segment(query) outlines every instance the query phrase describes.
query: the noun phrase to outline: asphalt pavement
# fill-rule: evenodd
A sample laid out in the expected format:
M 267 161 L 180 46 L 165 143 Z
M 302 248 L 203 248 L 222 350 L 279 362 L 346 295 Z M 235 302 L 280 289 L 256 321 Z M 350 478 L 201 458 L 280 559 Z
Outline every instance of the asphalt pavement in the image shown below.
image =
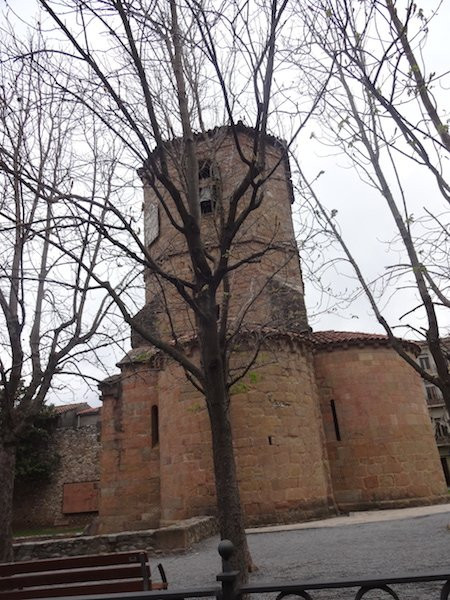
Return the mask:
M 251 552 L 258 571 L 250 575 L 250 581 L 255 583 L 322 580 L 352 579 L 417 574 L 432 571 L 450 572 L 450 504 L 438 507 L 357 513 L 349 516 L 324 521 L 266 529 L 249 530 L 248 539 Z M 210 538 L 195 545 L 191 550 L 181 553 L 158 556 L 157 560 L 164 564 L 171 590 L 182 589 L 214 584 L 217 574 L 222 569 L 217 551 L 218 538 Z M 424 584 L 400 596 L 401 600 L 409 597 L 424 600 L 439 597 L 440 586 L 436 584 Z M 314 593 L 314 598 L 354 598 L 348 589 L 327 596 L 322 592 Z

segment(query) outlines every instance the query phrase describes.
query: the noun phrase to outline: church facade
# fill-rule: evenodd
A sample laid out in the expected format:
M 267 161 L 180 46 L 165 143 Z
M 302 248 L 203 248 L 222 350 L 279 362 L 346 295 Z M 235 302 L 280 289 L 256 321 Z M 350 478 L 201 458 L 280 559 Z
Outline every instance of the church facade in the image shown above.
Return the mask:
M 233 258 L 237 261 L 261 248 L 271 248 L 258 261 L 243 265 L 232 274 L 228 283 L 230 297 L 229 322 L 239 340 L 232 353 L 232 367 L 245 364 L 254 348 L 256 336 L 261 347 L 257 361 L 231 392 L 230 410 L 241 497 L 248 524 L 281 523 L 328 516 L 339 511 L 414 505 L 445 501 L 447 491 L 419 377 L 397 355 L 382 335 L 339 332 L 312 332 L 307 323 L 301 271 L 291 213 L 293 195 L 289 166 L 282 144 L 276 138 L 267 138 L 267 170 L 270 175 L 264 187 L 264 203 L 250 216 L 233 245 Z M 100 533 L 160 527 L 190 517 L 216 513 L 209 419 L 202 395 L 187 381 L 182 368 L 134 334 L 131 350 L 119 364 L 120 373 L 102 383 L 102 419 L 99 496 Z M 199 165 L 199 197 L 203 234 L 213 256 L 217 239 L 217 218 L 245 172 L 242 157 L 252 152 L 252 131 L 240 125 L 235 138 L 228 128 L 216 129 L 197 141 Z M 167 340 L 184 340 L 186 350 L 195 362 L 197 354 L 192 313 L 153 273 L 146 274 L 146 304 L 137 318 Z M 184 238 L 176 232 L 166 211 L 160 210 L 157 196 L 144 179 L 145 242 L 154 259 L 165 269 L 181 275 L 190 273 Z M 176 143 L 171 144 L 172 177 L 180 177 Z M 414 355 L 420 351 L 414 344 L 405 342 L 405 348 Z

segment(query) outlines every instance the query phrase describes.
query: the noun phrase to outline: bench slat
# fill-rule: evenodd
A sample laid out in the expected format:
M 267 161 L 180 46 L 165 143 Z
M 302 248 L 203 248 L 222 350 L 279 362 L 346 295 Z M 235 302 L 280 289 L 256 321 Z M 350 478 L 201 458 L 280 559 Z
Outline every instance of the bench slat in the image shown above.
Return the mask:
M 127 580 L 123 582 L 102 583 L 96 584 L 70 586 L 20 590 L 12 590 L 0 592 L 0 600 L 29 600 L 43 598 L 48 598 L 70 596 L 80 596 L 94 594 L 122 593 L 143 591 L 143 582 L 140 578 L 139 580 Z
M 141 563 L 141 556 L 144 556 L 144 560 L 147 560 L 146 552 L 138 551 L 109 554 L 95 555 L 86 555 L 64 558 L 48 559 L 32 561 L 26 561 L 0 564 L 0 577 L 5 576 L 26 573 L 61 570 L 95 567 L 123 564 Z
M 50 586 L 83 582 L 117 580 L 139 578 L 143 579 L 141 565 L 117 565 L 107 568 L 99 567 L 69 570 L 65 571 L 61 570 L 29 574 L 23 574 L 0 578 L 0 590 L 15 589 L 20 588 L 40 586 Z

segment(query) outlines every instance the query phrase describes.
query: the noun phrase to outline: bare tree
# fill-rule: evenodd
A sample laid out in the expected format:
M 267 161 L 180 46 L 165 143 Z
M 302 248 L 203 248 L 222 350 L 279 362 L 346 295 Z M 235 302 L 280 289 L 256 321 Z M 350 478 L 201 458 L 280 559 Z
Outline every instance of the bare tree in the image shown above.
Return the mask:
M 233 346 L 243 332 L 246 319 L 268 281 L 263 282 L 237 315 L 233 313 L 229 279 L 235 271 L 260 262 L 275 252 L 283 252 L 282 268 L 298 257 L 295 244 L 280 245 L 277 224 L 271 224 L 272 234 L 264 244 L 247 244 L 245 253 L 235 256 L 234 245 L 254 222 L 264 202 L 266 182 L 285 165 L 289 144 L 280 144 L 268 135 L 269 128 L 280 134 L 282 125 L 276 116 L 289 99 L 289 91 L 278 71 L 284 67 L 284 57 L 276 52 L 287 20 L 287 0 L 264 2 L 179 2 L 107 0 L 57 3 L 41 0 L 42 11 L 51 18 L 42 22 L 54 36 L 62 33 L 66 42 L 53 42 L 53 52 L 71 54 L 77 63 L 77 72 L 67 79 L 62 68 L 57 72 L 49 64 L 47 74 L 59 91 L 102 124 L 110 139 L 121 145 L 124 180 L 136 167 L 159 205 L 159 209 L 182 242 L 188 266 L 180 272 L 142 240 L 137 213 L 131 214 L 122 204 L 74 193 L 59 193 L 50 181 L 45 190 L 56 192 L 60 202 L 68 201 L 80 222 L 93 225 L 111 247 L 147 273 L 166 310 L 166 328 L 162 332 L 134 316 L 133 310 L 100 271 L 80 261 L 90 278 L 109 293 L 125 320 L 142 338 L 182 366 L 189 381 L 204 395 L 211 425 L 213 457 L 220 536 L 231 539 L 238 550 L 233 560 L 244 580 L 251 561 L 247 546 L 237 478 L 229 411 L 231 386 L 255 363 L 263 337 L 256 336 L 246 364 L 233 364 Z M 223 196 L 218 178 L 213 234 L 202 227 L 198 148 L 209 146 L 211 155 L 226 134 L 241 162 L 231 189 Z M 291 141 L 301 130 L 317 103 L 324 86 L 293 117 L 289 127 Z M 177 310 L 181 306 L 192 329 L 187 343 L 177 326 Z M 278 159 L 268 159 L 268 145 L 277 144 Z M 194 343 L 199 347 L 200 361 L 193 359 L 188 347 Z M 251 145 L 244 144 L 241 131 L 251 131 Z M 209 130 L 218 123 L 225 123 L 225 129 Z M 74 252 L 66 249 L 67 256 L 75 258 Z
M 340 231 L 333 211 L 327 210 L 305 177 L 305 194 L 312 202 L 325 230 L 340 243 L 345 259 L 352 267 L 378 321 L 384 328 L 394 348 L 425 380 L 435 385 L 441 390 L 446 406 L 450 411 L 450 381 L 447 352 L 441 340 L 442 334 L 439 322 L 449 308 L 448 283 L 448 205 L 450 188 L 445 172 L 449 149 L 448 126 L 444 121 L 433 93 L 433 84 L 441 85 L 446 74 L 427 73 L 418 57 L 433 21 L 413 2 L 404 3 L 404 17 L 399 16 L 398 3 L 390 1 L 356 2 L 349 0 L 325 1 L 320 0 L 301 13 L 310 33 L 310 41 L 316 55 L 308 75 L 314 88 L 320 81 L 320 72 L 327 63 L 333 65 L 333 76 L 321 107 L 324 127 L 322 141 L 329 147 L 338 147 L 349 159 L 361 179 L 384 199 L 393 220 L 404 259 L 389 267 L 382 277 L 381 286 L 386 296 L 406 287 L 416 302 L 406 309 L 398 324 L 390 323 L 383 313 L 380 298 L 373 283 L 367 280 L 348 242 Z M 428 201 L 419 218 L 412 207 L 408 177 L 403 168 L 410 161 L 426 175 L 431 174 L 436 184 L 437 202 Z M 436 365 L 436 374 L 425 369 L 405 353 L 395 333 L 395 326 L 402 326 L 425 338 Z M 412 314 L 425 318 L 426 325 L 419 327 L 407 321 Z
M 12 501 L 17 443 L 33 419 L 40 412 L 54 385 L 64 385 L 64 377 L 78 375 L 95 378 L 95 372 L 83 373 L 83 358 L 90 356 L 94 361 L 96 352 L 113 343 L 110 321 L 113 317 L 112 301 L 89 276 L 89 270 L 101 266 L 101 237 L 95 228 L 87 222 L 71 227 L 57 199 L 49 190 L 53 188 L 69 193 L 74 184 L 72 177 L 81 177 L 88 163 L 92 194 L 101 194 L 100 181 L 107 181 L 110 173 L 100 174 L 102 166 L 98 149 L 93 141 L 90 148 L 85 144 L 82 160 L 78 161 L 71 150 L 71 139 L 75 132 L 75 121 L 80 135 L 80 114 L 74 119 L 74 107 L 65 102 L 45 81 L 36 61 L 19 62 L 13 58 L 17 50 L 11 31 L 4 32 L 0 64 L 2 84 L 0 92 L 0 241 L 2 249 L 0 272 L 0 468 L 2 483 L 0 494 L 0 562 L 12 560 Z M 87 265 L 88 269 L 83 269 L 58 248 L 62 244 Z M 114 338 L 120 341 L 120 327 L 116 327 Z

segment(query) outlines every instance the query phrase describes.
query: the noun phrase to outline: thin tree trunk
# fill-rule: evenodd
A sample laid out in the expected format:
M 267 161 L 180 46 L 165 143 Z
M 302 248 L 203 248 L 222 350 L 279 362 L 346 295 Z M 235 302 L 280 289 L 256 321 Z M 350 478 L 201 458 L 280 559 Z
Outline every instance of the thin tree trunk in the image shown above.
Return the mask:
M 341 68 L 339 68 L 340 79 L 348 98 L 352 114 L 358 126 L 361 141 L 367 151 L 369 159 L 379 184 L 378 188 L 385 199 L 392 215 L 406 251 L 411 265 L 416 284 L 427 318 L 426 338 L 427 344 L 436 366 L 437 379 L 433 375 L 430 379 L 420 366 L 406 357 L 404 352 L 400 351 L 395 340 L 391 339 L 397 352 L 426 379 L 430 381 L 441 390 L 448 411 L 450 407 L 450 381 L 447 358 L 444 354 L 440 336 L 439 325 L 434 303 L 425 277 L 424 270 L 409 230 L 399 209 L 390 186 L 380 162 L 379 148 L 370 141 L 367 128 L 356 105 L 353 94 L 347 81 L 344 76 Z M 393 334 L 375 307 L 375 313 L 380 323 L 384 326 L 389 337 Z M 363 285 L 362 277 L 358 277 Z M 369 106 L 371 108 L 369 95 Z M 370 300 L 370 295 L 366 293 Z
M 450 418 L 450 375 L 447 374 L 446 378 L 445 379 L 445 384 L 439 387 L 440 391 L 441 391 L 446 409 L 449 416 Z
M 241 504 L 233 445 L 232 431 L 229 419 L 229 412 L 223 405 L 222 401 L 216 402 L 219 393 L 219 389 L 215 393 L 214 405 L 209 409 L 212 437 L 212 444 L 218 517 L 221 539 L 228 539 L 232 541 L 235 547 L 235 554 L 230 561 L 233 568 L 240 571 L 240 583 L 247 582 L 247 573 L 254 569 L 245 534 L 243 510 Z
M 231 540 L 236 548 L 235 553 L 231 560 L 231 564 L 233 568 L 240 571 L 240 583 L 246 582 L 248 572 L 254 569 L 247 543 L 244 526 L 244 519 L 239 490 L 233 444 L 232 430 L 229 413 L 229 398 L 225 380 L 224 364 L 220 349 L 217 327 L 214 316 L 199 325 L 199 336 L 201 344 L 202 363 L 205 375 L 205 393 L 211 427 L 213 460 L 219 525 L 221 538 Z M 216 307 L 213 301 L 210 305 Z
M 0 445 L 0 477 L 1 481 L 0 492 L 0 562 L 9 562 L 13 560 L 12 545 L 12 527 L 13 505 L 13 495 L 16 453 L 16 448 L 12 445 Z
M 430 95 L 428 85 L 425 80 L 409 40 L 406 24 L 402 23 L 399 17 L 393 0 L 386 0 L 386 4 L 391 20 L 391 22 L 397 34 L 411 69 L 411 75 L 416 81 L 417 89 L 424 107 L 434 126 L 444 147 L 450 152 L 450 137 L 447 124 L 442 122 L 437 110 L 433 97 Z

